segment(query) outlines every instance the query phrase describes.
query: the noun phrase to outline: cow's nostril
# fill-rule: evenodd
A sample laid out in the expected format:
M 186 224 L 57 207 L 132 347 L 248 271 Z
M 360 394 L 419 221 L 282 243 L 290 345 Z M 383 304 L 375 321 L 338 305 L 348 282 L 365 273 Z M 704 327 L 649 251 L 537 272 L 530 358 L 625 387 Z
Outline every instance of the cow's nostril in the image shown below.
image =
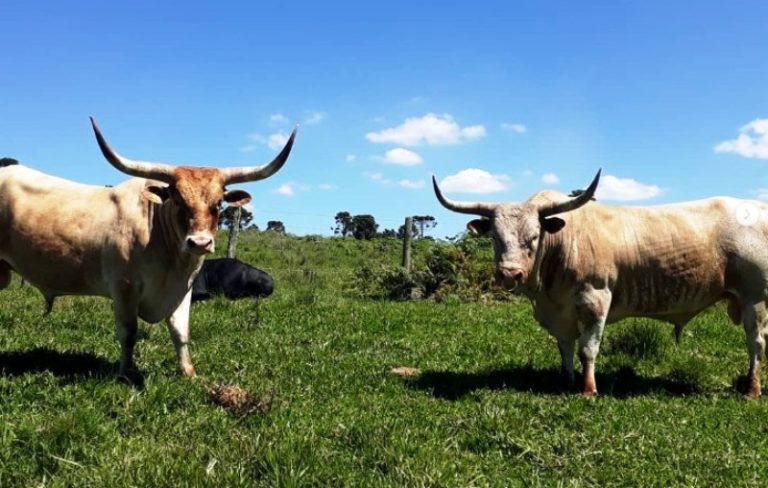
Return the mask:
M 498 268 L 497 275 L 500 281 L 520 283 L 524 281 L 525 275 L 522 269 L 518 268 L 502 266 Z

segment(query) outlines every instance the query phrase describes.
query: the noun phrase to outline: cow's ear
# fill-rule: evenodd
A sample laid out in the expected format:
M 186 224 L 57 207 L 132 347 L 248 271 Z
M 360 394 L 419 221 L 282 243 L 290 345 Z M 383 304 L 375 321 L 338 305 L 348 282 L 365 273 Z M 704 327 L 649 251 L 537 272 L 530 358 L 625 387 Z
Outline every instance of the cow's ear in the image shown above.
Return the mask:
M 490 230 L 491 221 L 487 219 L 475 219 L 467 223 L 467 228 L 470 233 L 475 236 L 479 236 L 487 234 Z
M 565 225 L 565 221 L 557 217 L 551 217 L 542 220 L 542 226 L 546 232 L 554 234 L 561 230 Z
M 145 187 L 142 192 L 142 197 L 149 201 L 154 203 L 161 204 L 170 197 L 170 193 L 168 187 L 164 187 L 154 186 L 150 185 Z
M 241 190 L 233 190 L 225 193 L 224 199 L 228 204 L 230 206 L 237 207 L 242 206 L 250 202 L 251 198 L 250 194 L 245 191 Z

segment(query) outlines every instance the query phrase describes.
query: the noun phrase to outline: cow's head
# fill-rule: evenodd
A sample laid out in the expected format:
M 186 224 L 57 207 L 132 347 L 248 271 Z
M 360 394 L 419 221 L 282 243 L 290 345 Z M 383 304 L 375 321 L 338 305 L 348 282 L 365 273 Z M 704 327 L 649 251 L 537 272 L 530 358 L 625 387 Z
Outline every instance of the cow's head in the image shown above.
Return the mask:
M 228 184 L 261 180 L 274 174 L 284 165 L 290 153 L 296 133 L 295 128 L 282 150 L 273 161 L 263 166 L 245 167 L 236 167 L 221 169 L 202 167 L 176 166 L 166 164 L 131 160 L 121 156 L 108 145 L 92 117 L 91 122 L 100 148 L 104 156 L 115 168 L 129 175 L 164 182 L 167 186 L 150 185 L 146 186 L 142 196 L 155 203 L 167 205 L 171 218 L 170 224 L 182 251 L 198 255 L 208 254 L 214 251 L 214 239 L 218 225 L 219 214 L 223 201 L 232 206 L 244 205 L 251 200 L 251 196 L 243 190 L 226 190 Z
M 595 193 L 600 177 L 600 170 L 586 190 L 577 196 L 562 201 L 541 203 L 531 199 L 525 202 L 517 203 L 465 202 L 454 201 L 444 197 L 433 175 L 433 185 L 436 196 L 443 206 L 456 212 L 481 216 L 485 218 L 470 221 L 467 225 L 468 230 L 475 235 L 490 233 L 494 241 L 497 281 L 510 291 L 522 284 L 527 283 L 531 273 L 535 271 L 537 252 L 545 233 L 556 233 L 564 227 L 565 222 L 554 215 L 574 210 L 588 203 Z

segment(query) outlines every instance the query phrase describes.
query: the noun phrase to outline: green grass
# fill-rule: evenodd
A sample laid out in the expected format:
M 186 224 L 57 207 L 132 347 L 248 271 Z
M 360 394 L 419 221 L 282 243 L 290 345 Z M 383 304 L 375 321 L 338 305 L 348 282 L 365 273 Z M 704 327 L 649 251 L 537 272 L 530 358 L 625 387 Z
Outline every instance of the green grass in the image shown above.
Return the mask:
M 214 300 L 192 306 L 192 354 L 200 379 L 176 378 L 173 349 L 164 326 L 142 324 L 136 360 L 145 378 L 143 390 L 129 387 L 114 380 L 118 352 L 109 301 L 95 298 L 60 298 L 51 317 L 42 318 L 43 302 L 36 290 L 13 283 L 0 296 L 0 486 L 456 486 L 764 486 L 768 475 L 768 400 L 745 401 L 733 387 L 748 365 L 742 329 L 731 325 L 719 307 L 702 314 L 684 329 L 681 345 L 674 345 L 672 326 L 644 320 L 630 320 L 607 327 L 604 351 L 598 359 L 599 398 L 592 401 L 558 390 L 559 357 L 554 341 L 535 323 L 527 303 L 393 302 L 353 298 L 350 289 L 357 267 L 374 262 L 392 265 L 398 262 L 399 241 L 360 242 L 245 233 L 238 256 L 274 273 L 276 294 L 261 303 Z M 204 386 L 220 382 L 236 384 L 257 395 L 274 391 L 271 411 L 241 418 L 209 402 Z M 415 366 L 423 373 L 411 381 L 388 373 L 396 366 Z M 417 254 L 431 244 L 420 242 Z

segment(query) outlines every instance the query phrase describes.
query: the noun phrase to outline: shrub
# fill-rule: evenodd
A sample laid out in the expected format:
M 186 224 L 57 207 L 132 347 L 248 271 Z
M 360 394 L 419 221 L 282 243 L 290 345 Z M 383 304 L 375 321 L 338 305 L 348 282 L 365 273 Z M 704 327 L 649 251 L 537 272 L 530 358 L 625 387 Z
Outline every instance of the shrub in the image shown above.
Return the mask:
M 671 343 L 671 335 L 664 328 L 662 324 L 646 321 L 639 321 L 627 324 L 626 327 L 607 337 L 607 345 L 606 349 L 611 353 L 620 353 L 625 354 L 637 360 L 644 359 L 660 359 L 665 355 Z

